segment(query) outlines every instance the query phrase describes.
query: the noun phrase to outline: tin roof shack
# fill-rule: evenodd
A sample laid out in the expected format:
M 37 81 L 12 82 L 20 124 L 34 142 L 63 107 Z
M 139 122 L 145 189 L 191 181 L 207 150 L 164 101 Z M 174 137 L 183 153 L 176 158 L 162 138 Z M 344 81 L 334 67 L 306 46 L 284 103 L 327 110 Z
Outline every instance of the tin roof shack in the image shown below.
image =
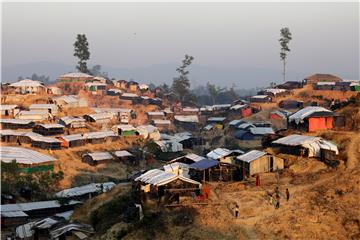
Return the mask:
M 197 115 L 175 115 L 174 118 L 174 124 L 178 127 L 182 128 L 186 131 L 197 131 L 199 127 L 199 119 Z
M 94 197 L 102 193 L 110 191 L 110 190 L 117 185 L 113 182 L 106 182 L 102 183 L 92 183 L 85 185 L 77 187 L 62 190 L 62 191 L 56 193 L 54 196 L 58 198 L 78 200 L 86 200 Z
M 278 104 L 280 108 L 286 109 L 290 109 L 303 108 L 303 102 L 301 101 L 294 100 L 288 99 L 287 100 L 283 100 L 278 103 L 280 104 Z
M 135 156 L 133 154 L 126 150 L 118 150 L 120 151 L 115 151 L 113 154 L 116 158 L 119 161 L 125 163 L 132 164 L 132 165 L 136 164 L 137 160 Z
M 64 95 L 54 98 L 53 100 L 57 106 L 64 109 L 80 107 L 87 107 L 88 105 L 87 100 L 76 95 Z
M 28 111 L 21 111 L 14 117 L 18 119 L 29 120 L 38 121 L 49 120 L 53 117 L 52 116 L 48 111 L 49 110 L 32 110 Z
M 244 118 L 252 115 L 253 111 L 252 113 L 252 107 L 251 109 L 250 105 L 246 104 L 237 104 L 235 105 L 230 107 L 231 112 L 238 113 L 240 113 L 240 116 Z
M 148 119 L 149 121 L 154 120 L 162 120 L 166 117 L 165 116 L 164 112 L 160 111 L 156 111 L 158 112 L 147 112 Z
M 224 148 L 218 148 L 211 151 L 206 155 L 208 159 L 209 158 L 214 159 L 219 161 L 222 163 L 226 163 L 233 164 L 235 163 L 234 160 L 237 156 L 242 154 L 245 152 L 241 150 L 231 150 Z
M 1 128 L 4 129 L 31 129 L 35 124 L 32 120 L 20 119 L 0 119 Z
M 304 81 L 307 84 L 315 84 L 319 82 L 339 82 L 343 80 L 341 78 L 331 74 L 325 74 L 317 73 L 319 74 L 314 74 L 305 78 Z
M 74 147 L 83 146 L 85 145 L 85 141 L 82 134 L 73 134 L 71 135 L 65 135 L 57 137 L 57 139 L 61 141 L 61 147 L 69 148 L 70 147 Z
M 110 142 L 116 141 L 118 138 L 118 134 L 113 132 L 114 131 L 96 131 L 98 132 L 94 132 L 84 133 L 83 136 L 85 143 L 95 144 L 99 143 Z
M 159 130 L 164 130 L 169 129 L 171 125 L 171 121 L 170 120 L 166 120 L 156 119 L 154 120 L 152 120 L 152 124 L 156 126 Z
M 139 134 L 136 129 L 136 128 L 131 125 L 125 124 L 119 124 L 121 125 L 116 125 L 112 127 L 112 130 L 118 134 L 120 136 L 134 136 Z
M 277 152 L 294 155 L 309 157 L 317 157 L 323 160 L 333 160 L 338 154 L 338 150 L 337 146 L 333 143 L 325 140 L 319 137 L 315 137 L 302 135 L 298 135 L 294 134 L 295 135 L 290 135 L 276 140 L 272 142 L 272 146 Z
M 24 223 L 28 220 L 42 218 L 51 216 L 57 213 L 60 213 L 72 210 L 74 209 L 76 205 L 82 203 L 78 201 L 71 201 L 67 203 L 61 204 L 56 200 L 52 200 L 50 201 L 31 202 L 25 203 L 21 203 L 9 204 L 1 205 L 1 221 L 4 226 L 9 227 L 14 226 L 18 226 Z
M 73 73 L 69 73 L 61 75 L 60 76 L 58 79 L 59 82 L 79 82 L 92 81 L 94 78 L 94 76 L 87 74 L 79 72 L 75 72 Z
M 256 96 L 252 96 L 250 99 L 250 102 L 255 103 L 262 103 L 271 102 L 272 100 L 272 98 L 270 96 L 266 95 L 254 95 Z
M 128 108 L 91 108 L 97 113 L 107 113 L 112 114 L 114 118 L 118 119 L 122 123 L 128 123 L 130 119 L 134 118 L 134 116 L 135 112 L 132 109 Z
M 55 124 L 52 123 L 48 124 L 38 124 L 33 127 L 33 132 L 38 133 L 45 136 L 56 135 L 63 134 L 64 132 L 64 126 L 60 124 Z
M 181 108 L 179 112 L 183 115 L 198 115 L 198 114 L 200 110 L 199 108 L 186 107 L 182 107 L 184 108 Z
M 12 89 L 14 89 L 15 93 L 20 94 L 34 94 L 46 92 L 46 88 L 43 84 L 42 82 L 29 79 L 25 79 L 11 84 L 8 86 Z
M 108 89 L 106 93 L 108 94 L 106 95 L 113 96 L 121 96 L 122 92 L 120 89 L 116 89 L 115 88 L 111 89 Z
M 203 145 L 204 141 L 203 138 L 193 136 L 191 133 L 187 132 L 181 132 L 173 135 L 173 136 L 165 134 L 161 134 L 161 139 L 164 140 L 171 140 L 176 141 L 182 144 L 184 149 L 193 149 L 195 145 L 196 146 L 200 146 Z
M 93 153 L 89 153 L 82 155 L 82 162 L 88 163 L 89 165 L 94 166 L 99 164 L 108 163 L 112 162 L 114 160 L 112 155 L 108 152 L 95 152 Z
M 224 129 L 225 125 L 226 118 L 224 117 L 211 117 L 207 119 L 207 123 L 213 125 L 215 128 L 220 129 Z
M 288 81 L 284 83 L 276 86 L 276 88 L 278 88 L 290 90 L 303 88 L 303 82 L 295 81 Z
M 247 123 L 243 120 L 239 119 L 235 119 L 235 120 L 230 121 L 228 125 L 229 125 L 229 129 L 235 129 L 240 125 L 244 123 Z
M 85 128 L 86 126 L 86 121 L 85 119 L 81 117 L 66 116 L 61 118 L 60 118 L 58 123 L 68 128 Z
M 285 110 L 279 109 L 281 110 L 278 110 L 270 112 L 269 118 L 272 119 L 287 119 L 287 117 L 289 117 L 292 113 L 292 112 Z
M 12 147 L 2 146 L 0 149 L 0 156 L 1 162 L 8 163 L 15 161 L 19 164 L 21 171 L 26 172 L 32 172 L 41 171 L 54 170 L 54 164 L 56 163 L 57 159 L 39 152 L 31 150 L 26 148 L 18 147 Z
M 334 90 L 335 84 L 335 82 L 316 82 L 318 83 L 314 84 L 314 89 L 317 90 Z
M 31 104 L 29 108 L 31 112 L 32 111 L 43 110 L 43 111 L 47 110 L 50 114 L 55 115 L 58 113 L 58 108 L 56 104 Z
M 28 133 L 28 135 L 31 139 L 32 148 L 33 147 L 35 147 L 45 149 L 53 149 L 51 150 L 61 149 L 61 141 L 55 138 L 51 137 L 45 137 L 39 134 L 35 133 Z
M 161 136 L 159 131 L 155 126 L 151 125 L 141 125 L 136 128 L 136 130 L 139 134 L 141 136 L 145 139 L 151 139 L 156 141 L 161 139 Z
M 199 192 L 202 186 L 199 182 L 195 181 L 180 174 L 178 175 L 174 173 L 165 171 L 158 169 L 154 169 L 146 172 L 135 179 L 135 181 L 140 183 L 141 187 L 141 190 L 151 198 L 155 198 L 159 199 L 159 202 L 170 203 L 176 200 L 179 204 L 183 197 L 184 198 L 192 197 Z
M 1 142 L 16 143 L 19 141 L 21 142 L 21 136 L 22 136 L 26 133 L 24 132 L 20 132 L 11 130 L 3 129 L 0 130 Z M 30 143 L 30 140 L 27 142 Z
M 106 112 L 102 112 L 104 113 L 88 114 L 83 116 L 86 121 L 91 122 L 95 122 L 97 124 L 101 125 L 109 123 L 111 120 L 115 119 L 114 114 L 112 113 Z
M 122 100 L 130 101 L 131 104 L 137 104 L 141 103 L 142 100 L 137 94 L 133 93 L 123 93 L 120 97 L 121 101 Z
M 259 173 L 271 172 L 276 170 L 283 169 L 284 167 L 284 160 L 281 158 L 272 155 L 262 151 L 255 150 L 251 150 L 251 151 L 237 157 L 236 160 L 236 164 L 239 164 L 242 171 L 243 178 L 252 176 Z
M 259 92 L 258 94 L 263 95 L 267 95 L 271 97 L 283 97 L 289 95 L 290 93 L 289 91 L 285 89 L 275 88 L 267 88 L 269 89 L 265 89 Z
M 201 160 L 196 162 L 189 165 L 189 174 L 191 178 L 195 180 L 200 182 L 211 181 L 215 178 L 212 176 L 215 170 L 219 166 L 220 162 L 216 160 L 210 159 L 203 159 Z
M 87 91 L 89 91 L 93 94 L 103 94 L 106 90 L 107 83 L 106 85 L 106 83 L 96 82 L 87 82 L 85 85 Z
M 1 104 L 0 107 L 1 116 L 9 116 L 14 117 L 20 110 L 18 106 L 19 105 L 5 105 Z
M 251 135 L 252 135 L 251 140 L 261 140 L 264 136 L 268 135 L 275 134 L 274 130 L 270 127 L 256 127 L 254 128 L 250 128 L 249 131 Z
M 180 163 L 190 164 L 201 161 L 201 160 L 206 159 L 202 156 L 199 156 L 199 155 L 192 153 L 190 153 L 183 156 L 179 157 L 178 157 L 169 161 L 169 163 L 179 162 Z
M 325 130 L 333 128 L 333 119 L 334 113 L 331 111 L 322 107 L 313 106 L 309 106 L 302 109 L 296 112 L 288 117 L 288 128 L 300 130 L 310 132 L 314 132 L 320 130 Z
M 172 153 L 179 152 L 183 151 L 183 147 L 182 144 L 174 140 L 160 140 L 155 142 L 161 152 L 168 153 Z

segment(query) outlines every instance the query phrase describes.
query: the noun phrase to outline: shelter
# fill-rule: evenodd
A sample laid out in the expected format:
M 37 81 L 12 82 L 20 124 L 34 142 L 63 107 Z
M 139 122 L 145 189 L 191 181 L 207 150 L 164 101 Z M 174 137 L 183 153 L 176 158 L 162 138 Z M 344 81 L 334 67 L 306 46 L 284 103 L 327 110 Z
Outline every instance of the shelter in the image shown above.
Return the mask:
M 201 161 L 201 160 L 206 159 L 202 156 L 199 156 L 199 155 L 192 153 L 188 153 L 190 154 L 187 154 L 183 156 L 170 160 L 169 163 L 177 162 L 181 163 L 190 164 Z
M 318 74 L 314 74 L 305 78 L 304 81 L 307 84 L 315 84 L 319 82 L 339 82 L 343 80 L 340 77 L 330 74 L 316 73 Z
M 270 114 L 269 118 L 272 119 L 288 119 L 286 118 L 292 114 L 291 112 L 286 110 L 283 110 L 279 109 L 281 110 L 272 111 Z
M 52 124 L 38 124 L 33 127 L 33 132 L 38 133 L 45 136 L 53 135 L 57 135 L 65 133 L 64 132 L 64 126 L 60 124 L 56 124 L 50 123 Z
M 183 147 L 182 144 L 176 141 L 172 140 L 158 140 L 160 141 L 155 141 L 155 142 L 162 152 L 179 152 L 183 151 Z
M 174 124 L 179 127 L 181 127 L 186 130 L 189 131 L 195 131 L 198 129 L 199 121 L 198 116 L 196 115 L 175 115 L 174 118 Z
M 278 88 L 290 90 L 303 88 L 303 82 L 297 81 L 288 81 L 284 83 L 276 86 L 276 88 Z
M 107 85 L 108 84 L 99 82 L 95 81 L 97 82 L 87 82 L 85 85 L 87 90 L 93 93 L 95 93 L 99 91 L 106 91 L 106 87 Z
M 60 95 L 62 94 L 62 90 L 58 87 L 54 86 L 51 86 L 47 87 L 47 93 L 49 94 L 56 95 Z
M 318 157 L 322 159 L 327 159 L 330 151 L 333 157 L 339 153 L 337 146 L 333 143 L 325 140 L 319 137 L 315 137 L 302 135 L 298 135 L 294 134 L 295 135 L 290 135 L 276 140 L 272 142 L 272 146 L 278 151 L 282 153 L 310 157 Z
M 234 112 L 239 112 L 241 117 L 243 117 L 244 118 L 249 116 L 252 115 L 252 109 L 250 105 L 248 104 L 237 104 L 232 106 L 231 105 L 230 110 Z
M 60 76 L 58 79 L 59 82 L 81 82 L 92 81 L 94 78 L 94 76 L 84 73 L 79 72 L 75 72 L 73 73 L 69 73 L 61 75 Z
M 239 155 L 244 153 L 244 151 L 240 150 L 231 150 L 224 148 L 218 148 L 209 152 L 206 156 L 211 159 L 217 160 L 223 163 L 227 163 L 232 164 L 234 163 L 234 158 Z
M 136 128 L 136 130 L 139 134 L 141 136 L 145 139 L 151 139 L 156 141 L 161 139 L 159 138 L 161 138 L 159 130 L 154 126 L 152 125 L 141 125 Z
M 108 89 L 107 91 L 107 95 L 112 96 L 121 96 L 122 92 L 120 89 L 112 88 L 114 89 Z
M 156 112 L 147 112 L 148 120 L 160 120 L 164 119 L 165 115 L 164 112 L 160 111 Z
M 14 117 L 18 119 L 28 120 L 39 121 L 48 120 L 52 118 L 52 115 L 47 111 L 49 110 L 32 110 L 28 111 L 21 111 Z
M 135 160 L 135 156 L 131 153 L 125 150 L 118 150 L 120 151 L 115 151 L 114 154 L 117 159 L 118 160 L 122 162 L 125 162 L 134 163 L 136 159 Z
M 85 120 L 90 122 L 94 122 L 98 124 L 105 124 L 110 122 L 114 117 L 115 116 L 111 113 L 107 112 L 102 112 L 104 113 L 88 114 L 83 116 Z
M 92 132 L 84 133 L 83 136 L 85 143 L 89 143 L 94 144 L 108 142 L 112 142 L 118 139 L 118 134 L 117 134 L 112 131 L 95 131 L 97 132 Z
M 85 141 L 82 134 L 74 134 L 70 135 L 65 135 L 57 137 L 61 142 L 61 146 L 64 147 L 68 148 L 71 147 L 76 147 L 85 145 Z
M 285 100 L 283 100 L 278 103 L 280 104 L 278 104 L 280 108 L 289 109 L 303 108 L 303 103 L 304 102 L 295 100 L 289 99 Z
M 19 105 L 7 105 L 1 104 L 0 107 L 0 111 L 2 116 L 12 116 L 12 117 L 16 115 L 20 110 L 18 106 Z
M 172 121 L 168 120 L 157 119 L 152 121 L 153 125 L 154 125 L 158 128 L 161 129 L 165 129 L 170 127 L 171 123 L 171 122 Z
M 35 94 L 39 93 L 44 92 L 46 91 L 46 87 L 44 86 L 42 82 L 29 79 L 26 79 L 10 84 L 9 87 L 15 90 L 15 93 L 22 94 Z
M 250 102 L 255 103 L 262 103 L 271 102 L 272 100 L 270 96 L 266 95 L 257 95 L 253 96 L 250 98 Z
M 119 124 L 121 125 L 116 125 L 112 127 L 112 130 L 116 132 L 119 136 L 133 136 L 138 135 L 136 128 L 131 125 L 127 124 Z
M 137 104 L 141 102 L 141 98 L 139 97 L 140 96 L 134 93 L 123 93 L 120 97 L 120 99 L 125 100 L 131 101 L 132 104 Z
M 314 106 L 310 106 L 302 109 L 296 112 L 288 117 L 288 126 L 289 128 L 312 132 L 320 130 L 325 130 L 333 128 L 333 119 L 334 113 L 326 108 Z
M 71 128 L 85 128 L 86 126 L 86 121 L 85 119 L 81 117 L 66 116 L 59 119 L 59 124 L 60 124 L 66 127 Z
M 52 157 L 30 149 L 19 147 L 12 147 L 2 146 L 0 149 L 0 156 L 1 162 L 10 163 L 14 161 L 20 165 L 22 171 L 27 172 L 45 171 L 54 169 L 54 163 L 58 160 Z
M 34 121 L 25 119 L 0 119 L 1 128 L 4 129 L 30 129 L 35 125 Z
M 101 163 L 108 163 L 113 161 L 114 160 L 112 155 L 108 152 L 94 152 L 92 153 L 88 153 L 83 155 L 82 158 L 82 162 L 88 163 L 88 164 L 93 166 L 97 165 Z
M 189 174 L 191 178 L 196 180 L 199 181 L 211 181 L 212 179 L 212 171 L 214 171 L 216 167 L 218 167 L 220 163 L 219 161 L 211 159 L 203 159 L 201 160 L 196 162 L 189 165 Z
M 105 182 L 103 183 L 93 183 L 77 187 L 62 190 L 62 191 L 56 193 L 55 196 L 58 198 L 63 198 L 80 200 L 84 200 L 89 199 L 99 194 L 109 191 L 114 187 L 117 185 L 113 182 Z
M 31 140 L 32 147 L 35 147 L 45 149 L 53 149 L 51 150 L 61 149 L 61 141 L 55 138 L 51 137 L 45 137 L 39 134 L 35 133 L 27 133 L 26 136 L 28 136 Z
M 251 150 L 251 151 L 241 155 L 236 158 L 236 163 L 240 165 L 240 169 L 242 169 L 243 177 L 248 177 L 260 173 L 270 172 L 284 168 L 284 160 L 281 158 L 272 155 L 262 151 L 255 150 Z
M 87 100 L 76 95 L 65 95 L 54 98 L 53 100 L 57 106 L 58 106 L 65 109 L 67 108 L 86 107 L 88 106 Z
M 207 119 L 207 122 L 215 127 L 219 129 L 223 129 L 224 127 L 226 118 L 224 117 L 211 117 Z
M 45 111 L 49 111 L 47 112 L 53 115 L 56 115 L 58 112 L 58 108 L 56 104 L 31 104 L 29 108 L 31 112 L 32 111 L 36 111 L 38 110 Z
M 262 90 L 259 94 L 262 94 L 267 95 L 271 97 L 278 97 L 285 96 L 289 94 L 289 91 L 285 90 L 287 89 L 273 88 L 270 88 Z

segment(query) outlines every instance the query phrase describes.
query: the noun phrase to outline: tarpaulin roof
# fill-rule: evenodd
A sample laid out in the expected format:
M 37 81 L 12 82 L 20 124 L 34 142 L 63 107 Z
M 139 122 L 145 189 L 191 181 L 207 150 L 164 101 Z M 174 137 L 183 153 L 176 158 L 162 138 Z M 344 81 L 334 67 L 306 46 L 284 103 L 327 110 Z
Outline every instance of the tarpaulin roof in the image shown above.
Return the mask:
M 83 134 L 74 134 L 70 135 L 66 135 L 60 136 L 58 137 L 61 138 L 68 142 L 73 141 L 79 140 L 83 140 L 84 139 L 82 135 Z
M 30 110 L 33 109 L 52 109 L 57 108 L 57 105 L 55 104 L 31 104 L 29 108 Z
M 56 161 L 57 159 L 39 152 L 24 148 L 18 147 L 12 147 L 2 146 L 0 149 L 0 158 L 2 162 L 11 163 L 14 159 L 17 163 L 24 164 L 37 164 Z
M 272 93 L 272 94 L 276 95 L 280 93 L 288 91 L 285 89 L 270 88 L 268 89 L 264 89 L 263 91 L 268 93 Z
M 113 182 L 106 182 L 102 183 L 93 183 L 86 185 L 81 186 L 67 189 L 65 189 L 55 194 L 56 197 L 66 198 L 84 195 L 85 194 L 92 193 L 100 191 L 106 192 L 112 189 L 112 188 L 117 185 Z
M 153 116 L 164 116 L 164 112 L 160 111 L 156 111 L 158 112 L 147 112 L 148 115 Z
M 229 122 L 229 125 L 232 126 L 236 126 L 242 124 L 240 123 L 244 123 L 244 121 L 242 120 L 231 120 L 233 121 Z
M 1 104 L 0 106 L 0 110 L 9 110 L 14 109 L 19 106 L 17 105 L 5 105 Z
M 113 159 L 113 156 L 108 152 L 92 152 L 94 153 L 90 153 L 84 154 L 89 156 L 95 161 L 99 161 Z
M 200 170 L 200 171 L 203 170 L 208 169 L 212 167 L 217 166 L 219 163 L 219 161 L 211 159 L 203 159 L 201 160 L 191 164 L 189 167 L 193 169 Z
M 269 96 L 267 95 L 254 95 L 256 96 L 251 96 L 251 98 L 260 98 L 258 99 L 266 98 Z
M 222 122 L 226 120 L 226 117 L 211 117 L 207 119 L 207 121 L 214 122 Z
M 250 123 L 246 122 L 244 123 L 242 123 L 236 127 L 239 129 L 244 129 L 252 127 L 251 128 L 255 127 L 256 126 Z
M 69 73 L 61 75 L 60 74 L 60 78 L 91 78 L 94 76 L 85 73 L 79 72 L 72 72 L 74 73 Z
M 157 125 L 159 124 L 162 125 L 160 124 L 166 125 L 164 124 L 169 125 L 171 124 L 171 121 L 169 120 L 156 119 L 152 121 L 155 123 L 153 124 Z
M 55 101 L 60 100 L 64 101 L 66 103 L 76 103 L 80 100 L 78 96 L 74 95 L 64 95 L 62 96 L 61 96 L 54 98 Z
M 111 128 L 114 129 L 121 129 L 123 131 L 135 131 L 136 129 L 135 127 L 129 124 L 118 124 L 120 125 L 115 125 Z
M 174 116 L 175 120 L 182 122 L 189 122 L 198 123 L 199 121 L 198 116 L 196 115 L 176 115 Z
M 114 155 L 118 157 L 123 157 L 132 156 L 134 155 L 129 152 L 125 150 L 119 150 L 121 151 L 116 151 L 115 150 Z
M 325 140 L 319 137 L 315 137 L 303 135 L 299 135 L 293 134 L 295 135 L 290 135 L 273 141 L 274 144 L 278 144 L 292 146 L 301 146 L 309 149 L 309 156 L 315 156 L 319 157 L 321 149 L 325 149 L 333 151 L 337 154 L 338 154 L 338 150 L 337 146 L 333 143 Z
M 269 134 L 273 134 L 275 133 L 273 129 L 270 127 L 257 127 L 253 128 L 250 128 L 250 132 L 255 135 L 262 135 Z
M 66 116 L 59 119 L 62 121 L 66 124 L 71 124 L 73 122 L 83 122 L 87 121 L 85 119 L 81 117 Z
M 64 126 L 60 124 L 53 123 L 49 123 L 47 124 L 38 124 L 38 126 L 42 126 L 42 127 L 47 129 L 54 128 L 64 128 Z
M 259 158 L 260 157 L 261 157 L 267 154 L 266 152 L 256 150 L 252 150 L 244 154 L 237 157 L 237 159 L 245 162 L 249 162 L 248 163 Z
M 183 145 L 180 143 L 174 140 L 158 140 L 160 141 L 155 141 L 155 142 L 160 148 L 162 152 L 179 152 L 183 151 Z
M 237 104 L 235 105 L 230 107 L 231 110 L 238 110 L 246 107 L 250 105 L 246 104 Z
M 280 116 L 281 117 L 285 119 L 290 115 L 293 113 L 291 112 L 286 110 L 280 109 L 281 110 L 272 111 L 271 114 L 275 114 Z
M 303 121 L 306 117 L 310 116 L 315 113 L 322 113 L 324 112 L 329 113 L 333 113 L 333 112 L 325 108 L 316 106 L 309 106 L 300 110 L 289 116 L 289 120 L 290 122 L 295 121 L 297 124 Z
M 110 137 L 114 137 L 118 136 L 117 134 L 112 131 L 98 131 L 96 132 L 92 132 L 84 133 L 83 136 L 84 139 L 96 139 Z
M 102 113 L 90 114 L 86 115 L 88 116 L 95 120 L 96 122 L 97 120 L 112 119 L 114 117 L 113 113 L 107 112 L 100 112 Z
M 231 154 L 232 152 L 232 151 L 225 148 L 219 148 L 215 149 L 209 152 L 206 156 L 209 158 L 215 159 L 219 159 L 227 156 Z
M 8 86 L 13 87 L 38 87 L 42 86 L 43 88 L 43 84 L 39 81 L 37 81 L 29 79 L 23 79 L 25 80 L 21 80 L 17 82 L 13 83 Z
M 22 124 L 24 125 L 29 124 L 33 122 L 32 120 L 24 119 L 0 119 L 0 123 L 7 123 L 18 124 Z

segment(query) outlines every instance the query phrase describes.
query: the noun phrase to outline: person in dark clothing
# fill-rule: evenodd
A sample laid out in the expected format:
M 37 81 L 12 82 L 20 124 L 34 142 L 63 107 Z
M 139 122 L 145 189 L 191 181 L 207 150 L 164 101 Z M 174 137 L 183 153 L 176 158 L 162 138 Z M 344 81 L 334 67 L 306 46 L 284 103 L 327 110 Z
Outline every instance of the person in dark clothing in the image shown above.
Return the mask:
M 275 207 L 277 210 L 280 206 L 280 197 L 277 193 L 275 197 L 276 201 L 276 205 Z
M 21 145 L 21 143 L 19 138 L 17 138 L 17 142 L 20 147 Z
M 290 197 L 290 194 L 288 188 L 286 188 L 286 200 L 288 201 Z
M 239 211 L 239 207 L 236 203 L 235 210 L 235 217 L 238 218 Z

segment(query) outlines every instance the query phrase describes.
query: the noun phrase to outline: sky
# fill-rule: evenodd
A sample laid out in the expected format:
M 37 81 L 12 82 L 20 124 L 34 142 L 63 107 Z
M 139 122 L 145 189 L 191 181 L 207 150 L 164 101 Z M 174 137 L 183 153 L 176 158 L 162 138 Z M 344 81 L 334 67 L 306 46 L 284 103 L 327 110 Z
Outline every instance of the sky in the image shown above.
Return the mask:
M 62 71 L 72 71 L 77 61 L 73 55 L 73 44 L 78 33 L 87 34 L 91 53 L 89 65 L 99 64 L 115 78 L 138 77 L 143 81 L 171 81 L 171 74 L 176 75 L 175 69 L 186 53 L 195 57 L 193 64 L 194 77 L 198 84 L 205 83 L 209 80 L 220 85 L 236 83 L 248 87 L 252 87 L 281 79 L 282 66 L 279 55 L 279 32 L 282 27 L 289 27 L 293 37 L 290 46 L 291 51 L 288 56 L 287 67 L 289 80 L 299 80 L 307 75 L 318 72 L 336 74 L 347 79 L 359 79 L 359 3 L 65 3 L 3 3 L 2 26 L 2 78 L 6 81 L 26 73 L 23 70 L 32 67 L 40 74 L 54 75 Z M 46 67 L 51 63 L 53 68 Z

